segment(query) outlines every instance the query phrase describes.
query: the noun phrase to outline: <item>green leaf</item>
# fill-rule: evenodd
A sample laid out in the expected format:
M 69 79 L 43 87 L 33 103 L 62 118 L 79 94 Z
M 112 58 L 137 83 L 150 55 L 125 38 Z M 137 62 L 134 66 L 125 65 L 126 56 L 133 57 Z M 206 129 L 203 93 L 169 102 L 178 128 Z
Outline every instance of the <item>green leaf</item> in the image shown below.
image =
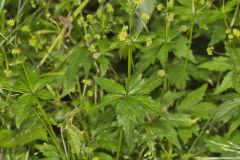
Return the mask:
M 228 72 L 224 77 L 222 83 L 218 86 L 217 87 L 214 93 L 215 94 L 219 94 L 228 89 L 233 87 L 232 79 L 233 77 L 233 72 L 231 71 L 232 72 Z
M 177 110 L 183 112 L 181 111 L 186 111 L 190 109 L 192 109 L 190 108 L 195 106 L 193 105 L 195 105 L 201 101 L 202 101 L 205 94 L 205 92 L 207 88 L 207 84 L 205 84 L 203 85 L 197 89 L 188 93 L 187 96 L 181 103 L 177 108 Z
M 80 46 L 76 46 L 76 47 L 69 51 L 70 56 L 68 60 L 68 64 L 65 68 L 64 83 L 64 93 L 69 91 L 68 90 L 72 87 L 73 83 L 74 85 L 77 81 L 78 77 L 77 71 L 78 72 L 80 68 L 84 68 L 85 74 L 87 76 L 92 65 L 93 64 L 92 55 L 86 48 L 81 48 Z
M 145 113 L 144 109 L 139 106 L 138 104 L 134 103 L 131 99 L 127 98 L 125 98 L 118 103 L 116 108 L 117 116 L 118 121 L 119 125 L 123 127 L 124 134 L 126 138 L 126 142 L 131 151 L 132 148 L 133 150 L 134 143 L 132 140 L 134 135 L 133 134 L 134 129 L 138 123 L 144 120 Z
M 103 97 L 102 96 L 101 102 L 97 104 L 90 108 L 87 112 L 87 114 L 89 114 L 100 109 L 105 107 L 106 106 L 110 105 L 121 99 L 123 96 L 118 94 L 109 94 L 107 95 Z
M 230 100 L 225 102 L 217 108 L 214 115 L 212 119 L 214 121 L 212 122 L 217 122 L 218 120 L 218 122 L 222 121 L 225 122 L 229 121 L 232 117 L 238 114 L 239 114 L 240 98 L 235 98 L 237 99 Z
M 209 61 L 204 63 L 198 66 L 201 68 L 203 68 L 207 69 L 211 71 L 223 71 L 232 70 L 233 66 L 231 62 L 228 58 L 224 57 L 215 57 L 211 60 L 213 61 Z
M 148 125 L 149 129 L 154 130 L 152 131 L 156 133 L 156 135 L 158 135 L 162 140 L 165 136 L 166 137 L 168 141 L 176 146 L 180 149 L 181 149 L 181 146 L 178 139 L 176 130 L 174 128 L 167 120 L 163 119 L 158 119 L 158 120 Z
M 44 145 L 35 145 L 35 149 L 36 148 L 47 158 L 53 160 L 59 160 L 60 158 L 59 154 L 56 148 L 52 145 L 46 144 L 42 144 Z
M 110 93 L 123 94 L 125 94 L 125 90 L 124 87 L 117 83 L 116 81 L 104 78 L 96 77 L 95 78 L 96 82 L 105 90 Z
M 28 116 L 31 109 L 31 106 L 35 104 L 36 103 L 35 100 L 35 96 L 34 98 L 31 94 L 25 93 L 27 94 L 24 94 L 20 97 L 18 99 L 14 106 L 15 106 L 16 121 L 16 125 L 18 129 L 19 128 L 21 124 L 24 120 Z
M 10 147 L 19 146 L 23 146 L 23 145 L 38 139 L 47 141 L 47 133 L 43 126 L 42 127 L 42 123 L 36 119 L 28 119 L 28 121 L 24 121 L 21 126 L 19 130 L 6 129 L 2 129 L 0 132 L 0 146 L 3 147 Z
M 157 103 L 153 100 L 152 99 L 150 96 L 145 96 L 135 95 L 133 96 L 129 96 L 128 99 L 133 103 L 143 108 L 144 111 L 146 112 L 146 111 L 150 113 L 160 114 L 162 115 L 163 113 L 161 109 L 160 104 Z
M 42 89 L 38 91 L 37 94 L 38 97 L 43 100 L 49 100 L 54 99 L 54 95 L 49 91 L 45 89 Z
M 98 60 L 100 64 L 100 72 L 102 77 L 105 75 L 108 69 L 110 64 L 107 58 L 105 57 L 100 57 Z
M 186 81 L 188 77 L 187 78 L 187 74 L 183 74 L 185 73 L 184 66 L 184 64 L 180 63 L 176 63 L 178 64 L 171 64 L 173 65 L 169 66 L 168 75 L 170 82 L 175 85 L 178 89 L 184 89 L 186 85 Z
M 129 92 L 130 95 L 137 94 L 137 95 L 141 95 L 148 94 L 156 88 L 160 86 L 162 84 L 163 80 L 163 78 L 157 74 L 150 77 L 151 78 L 143 79 L 140 83 L 138 79 L 137 82 L 139 82 L 139 84 L 136 84 L 136 82 L 132 82 L 130 91 Z M 138 78 L 140 78 L 139 76 Z
M 71 147 L 71 151 L 77 155 L 79 155 L 81 151 L 81 149 L 84 149 L 84 141 L 83 132 L 80 131 L 77 127 L 73 126 L 68 126 L 67 129 L 68 136 L 69 138 L 69 142 Z

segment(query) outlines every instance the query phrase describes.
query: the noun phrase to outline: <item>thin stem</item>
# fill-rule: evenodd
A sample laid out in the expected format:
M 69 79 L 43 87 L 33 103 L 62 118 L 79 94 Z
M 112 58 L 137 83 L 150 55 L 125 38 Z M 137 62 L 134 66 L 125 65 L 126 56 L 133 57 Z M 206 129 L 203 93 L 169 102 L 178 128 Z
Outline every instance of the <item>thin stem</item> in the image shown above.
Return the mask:
M 116 160 L 119 160 L 120 156 L 121 149 L 123 136 L 123 128 L 120 129 L 119 141 L 118 145 L 117 152 Z
M 193 28 L 194 25 L 192 24 L 190 28 L 189 38 L 188 43 L 188 48 L 186 57 L 185 64 L 184 68 L 185 76 L 187 76 L 187 72 L 188 68 L 187 70 L 188 66 L 189 58 L 192 42 Z

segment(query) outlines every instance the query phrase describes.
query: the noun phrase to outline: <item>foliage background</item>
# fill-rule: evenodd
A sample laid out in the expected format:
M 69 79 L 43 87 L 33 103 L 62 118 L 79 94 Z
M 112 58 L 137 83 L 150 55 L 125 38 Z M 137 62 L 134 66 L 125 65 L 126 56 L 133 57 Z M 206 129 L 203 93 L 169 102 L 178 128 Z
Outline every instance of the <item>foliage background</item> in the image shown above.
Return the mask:
M 237 159 L 240 153 L 239 138 L 240 112 L 239 108 L 240 104 L 240 50 L 239 43 L 240 31 L 239 0 L 97 0 L 0 0 L 0 137 L 0 159 L 60 159 L 79 160 L 146 159 L 193 159 L 228 158 Z

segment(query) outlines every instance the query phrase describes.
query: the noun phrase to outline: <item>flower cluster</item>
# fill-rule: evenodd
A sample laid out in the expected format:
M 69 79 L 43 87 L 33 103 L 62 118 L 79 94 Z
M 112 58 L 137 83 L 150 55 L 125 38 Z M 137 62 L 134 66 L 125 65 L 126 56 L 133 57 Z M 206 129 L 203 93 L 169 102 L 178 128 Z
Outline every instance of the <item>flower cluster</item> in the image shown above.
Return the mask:
M 234 38 L 239 38 L 240 36 L 240 30 L 235 28 L 233 29 L 227 29 L 226 32 L 228 35 L 228 39 L 230 40 Z
M 118 36 L 120 41 L 125 41 L 127 39 L 128 35 L 127 30 L 128 30 L 128 26 L 123 26 L 121 31 L 119 32 Z

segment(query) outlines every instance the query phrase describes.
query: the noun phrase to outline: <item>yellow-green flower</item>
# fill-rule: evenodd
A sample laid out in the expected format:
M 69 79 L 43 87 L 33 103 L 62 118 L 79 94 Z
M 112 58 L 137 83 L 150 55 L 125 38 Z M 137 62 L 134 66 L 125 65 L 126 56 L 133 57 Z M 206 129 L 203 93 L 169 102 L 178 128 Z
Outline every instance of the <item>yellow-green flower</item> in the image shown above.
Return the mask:
M 150 17 L 147 13 L 143 13 L 141 16 L 141 17 L 143 21 L 147 21 L 151 18 Z
M 212 54 L 213 56 L 214 47 L 212 46 L 210 47 L 208 47 L 207 50 L 207 54 L 211 56 Z
M 91 44 L 88 48 L 88 51 L 89 49 L 92 53 L 96 53 L 97 52 L 96 45 L 95 44 Z
M 7 25 L 11 27 L 12 27 L 16 24 L 15 23 L 14 19 L 10 19 L 7 21 Z
M 174 13 L 171 12 L 166 15 L 166 20 L 169 22 L 173 21 L 174 17 Z
M 141 4 L 142 4 L 143 0 L 133 0 L 134 4 L 138 5 L 137 6 Z
M 151 38 L 147 38 L 146 41 L 146 46 L 150 46 L 152 43 L 152 39 Z
M 12 49 L 12 54 L 15 55 L 19 55 L 20 53 L 20 49 L 19 48 L 16 48 Z
M 21 31 L 24 32 L 30 32 L 30 30 L 29 26 L 25 25 L 22 27 L 21 26 Z
M 228 37 L 229 40 L 233 39 L 235 37 L 231 34 L 229 34 Z
M 240 37 L 240 31 L 237 29 L 233 29 L 233 36 L 238 37 L 236 38 Z
M 92 97 L 93 96 L 93 92 L 89 90 L 87 93 L 88 98 L 89 97 Z
M 4 72 L 7 77 L 9 77 L 11 74 L 11 70 L 7 69 L 5 69 Z
M 123 31 L 127 31 L 128 30 L 128 26 L 123 26 L 122 29 Z
M 162 5 L 161 3 L 157 5 L 157 10 L 160 11 L 164 8 L 163 3 Z
M 90 86 L 92 82 L 90 81 L 92 80 L 84 79 L 83 78 L 82 82 L 84 85 L 89 86 Z
M 106 3 L 106 6 L 107 12 L 112 13 L 114 12 L 113 6 L 112 5 L 108 3 L 107 5 Z
M 161 68 L 158 72 L 158 75 L 162 77 L 164 77 L 166 74 L 164 70 L 162 69 Z
M 125 41 L 128 35 L 126 31 L 121 31 L 118 35 L 120 41 Z
M 167 8 L 172 9 L 174 5 L 174 1 L 173 0 L 169 0 L 167 3 Z

